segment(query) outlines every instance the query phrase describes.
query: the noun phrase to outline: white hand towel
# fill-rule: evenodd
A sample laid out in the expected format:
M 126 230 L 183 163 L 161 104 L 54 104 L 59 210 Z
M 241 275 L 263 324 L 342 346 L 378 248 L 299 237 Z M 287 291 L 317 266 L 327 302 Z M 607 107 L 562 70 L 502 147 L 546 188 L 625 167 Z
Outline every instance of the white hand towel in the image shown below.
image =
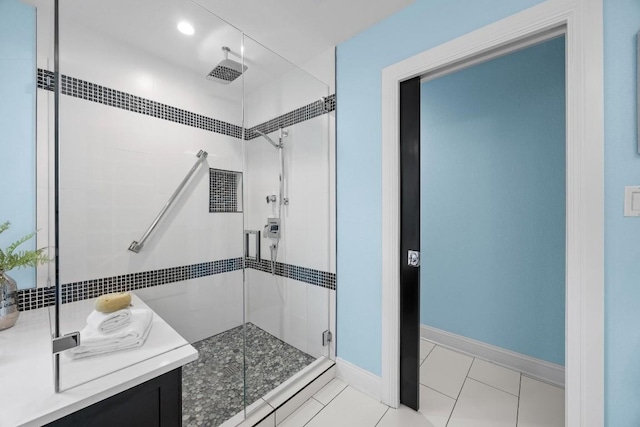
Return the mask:
M 104 313 L 94 310 L 87 318 L 87 324 L 93 328 L 93 329 L 103 333 L 110 333 L 124 327 L 129 324 L 131 317 L 131 310 L 127 308 L 115 311 L 111 313 Z
M 88 325 L 80 332 L 81 345 L 68 351 L 68 355 L 73 359 L 78 359 L 117 351 L 139 347 L 143 345 L 149 333 L 152 324 L 153 312 L 147 309 L 135 309 L 131 311 L 131 319 L 128 325 L 114 332 L 108 333 L 102 333 L 94 329 L 92 326 Z

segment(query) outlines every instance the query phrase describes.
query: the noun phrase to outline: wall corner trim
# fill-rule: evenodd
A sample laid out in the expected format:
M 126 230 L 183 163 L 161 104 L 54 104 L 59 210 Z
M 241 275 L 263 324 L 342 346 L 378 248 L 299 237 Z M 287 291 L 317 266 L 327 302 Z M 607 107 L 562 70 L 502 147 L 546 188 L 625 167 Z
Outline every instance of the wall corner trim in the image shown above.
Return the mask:
M 342 380 L 355 389 L 381 402 L 381 378 L 364 369 L 357 366 L 337 356 L 336 361 L 336 377 Z
M 420 327 L 420 336 L 437 344 L 502 366 L 555 385 L 564 388 L 565 384 L 565 371 L 564 367 L 556 364 L 488 344 L 469 338 L 422 324 Z

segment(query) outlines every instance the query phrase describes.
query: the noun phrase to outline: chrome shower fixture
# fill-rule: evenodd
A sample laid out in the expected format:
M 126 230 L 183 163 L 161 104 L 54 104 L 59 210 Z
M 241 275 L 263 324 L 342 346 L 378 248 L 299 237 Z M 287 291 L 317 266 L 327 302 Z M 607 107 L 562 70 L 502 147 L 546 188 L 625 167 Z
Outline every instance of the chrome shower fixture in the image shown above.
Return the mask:
M 222 84 L 227 85 L 236 79 L 246 71 L 248 67 L 233 60 L 227 58 L 230 50 L 227 46 L 222 47 L 225 57 L 206 77 L 209 80 Z
M 274 148 L 282 148 L 282 141 L 280 137 L 280 143 L 277 143 L 267 135 L 264 133 L 258 130 L 254 130 L 254 132 L 266 139 Z

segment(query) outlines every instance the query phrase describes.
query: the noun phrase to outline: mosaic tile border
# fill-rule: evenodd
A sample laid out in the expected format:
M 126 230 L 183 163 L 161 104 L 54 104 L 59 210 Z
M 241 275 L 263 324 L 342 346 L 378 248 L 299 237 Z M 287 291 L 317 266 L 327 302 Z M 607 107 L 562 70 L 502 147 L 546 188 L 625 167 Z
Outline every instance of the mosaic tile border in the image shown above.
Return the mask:
M 50 71 L 38 68 L 37 71 L 37 88 L 51 91 L 55 91 L 55 73 Z
M 285 128 L 336 110 L 336 94 L 332 95 L 306 105 L 290 112 L 284 114 L 268 121 L 257 125 L 248 129 L 244 139 L 250 140 L 260 136 L 256 130 L 266 134 L 273 132 L 281 128 Z
M 275 271 L 276 275 L 300 281 L 332 290 L 336 290 L 336 274 L 295 265 L 278 262 L 276 262 Z M 248 268 L 252 268 L 264 272 L 271 273 L 271 261 L 263 259 L 259 262 L 251 259 L 244 259 Z
M 242 127 L 199 114 L 124 92 L 113 89 L 73 77 L 61 75 L 61 94 L 70 96 L 126 110 L 225 135 L 240 139 L 243 139 Z M 335 111 L 336 107 L 336 94 L 328 96 L 246 130 L 245 139 L 250 140 L 259 136 L 255 130 L 267 133 L 286 127 Z M 51 91 L 55 90 L 55 74 L 51 71 L 38 68 L 37 73 L 37 88 Z
M 62 304 L 96 297 L 105 293 L 129 291 L 228 272 L 242 269 L 243 258 L 234 258 L 143 272 L 77 282 L 62 285 L 61 298 Z M 300 281 L 332 290 L 336 289 L 336 274 L 288 264 L 276 262 L 276 275 Z M 18 291 L 18 310 L 25 311 L 50 306 L 55 303 L 55 286 L 33 288 Z M 263 260 L 259 263 L 253 260 L 244 259 L 247 267 L 270 273 L 271 269 L 270 261 Z
M 62 304 L 97 297 L 105 293 L 132 291 L 138 289 L 150 287 L 233 271 L 242 269 L 242 258 L 227 259 L 169 268 L 137 273 L 128 274 L 112 277 L 65 284 L 62 287 Z
M 61 80 L 61 94 L 86 100 L 169 121 L 241 139 L 243 127 L 226 122 L 165 104 L 76 78 L 62 75 Z M 47 70 L 38 69 L 38 88 L 53 91 L 55 87 L 54 73 Z
M 209 262 L 129 274 L 65 284 L 62 285 L 61 300 L 62 304 L 96 297 L 105 293 L 129 291 L 212 275 L 238 270 L 242 269 L 242 257 L 234 258 Z M 44 307 L 55 304 L 55 286 L 50 287 L 26 289 L 18 291 L 18 309 L 22 311 Z
M 54 305 L 55 301 L 55 286 L 49 286 L 47 287 L 33 288 L 21 290 L 18 291 L 18 311 L 24 311 L 36 309 Z

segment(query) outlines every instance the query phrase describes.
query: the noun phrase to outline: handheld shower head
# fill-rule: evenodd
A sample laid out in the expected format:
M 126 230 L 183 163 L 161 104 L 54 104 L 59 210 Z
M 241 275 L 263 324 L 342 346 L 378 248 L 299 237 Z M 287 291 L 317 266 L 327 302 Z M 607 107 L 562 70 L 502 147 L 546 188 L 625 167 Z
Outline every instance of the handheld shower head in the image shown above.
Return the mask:
M 228 54 L 231 50 L 225 46 L 221 48 L 223 49 L 226 58 L 220 62 L 206 77 L 209 80 L 226 85 L 227 85 L 236 79 L 246 71 L 248 67 L 234 60 L 228 59 Z

